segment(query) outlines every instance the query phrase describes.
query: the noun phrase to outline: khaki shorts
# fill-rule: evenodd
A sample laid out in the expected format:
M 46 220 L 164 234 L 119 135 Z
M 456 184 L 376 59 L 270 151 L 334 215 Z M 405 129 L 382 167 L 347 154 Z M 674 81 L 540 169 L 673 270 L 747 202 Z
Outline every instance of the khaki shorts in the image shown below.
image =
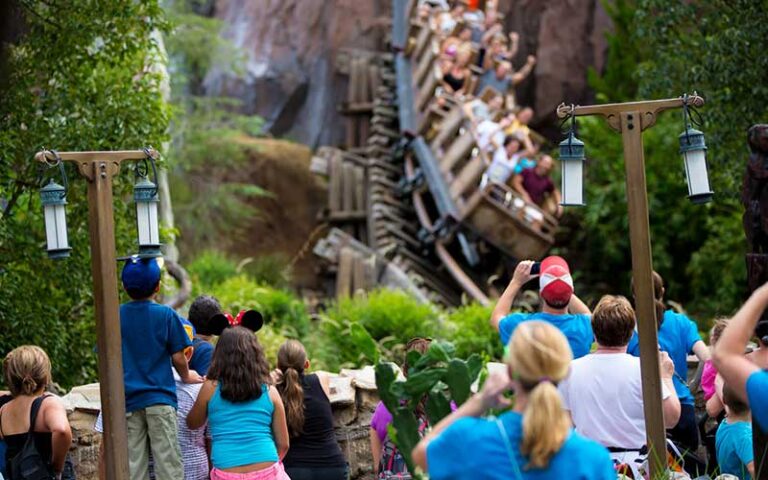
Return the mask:
M 127 414 L 127 433 L 130 480 L 149 480 L 149 453 L 150 447 L 153 456 L 154 470 L 156 480 L 176 480 L 183 479 L 184 473 L 178 439 L 178 431 L 176 411 L 171 405 L 154 405 Z

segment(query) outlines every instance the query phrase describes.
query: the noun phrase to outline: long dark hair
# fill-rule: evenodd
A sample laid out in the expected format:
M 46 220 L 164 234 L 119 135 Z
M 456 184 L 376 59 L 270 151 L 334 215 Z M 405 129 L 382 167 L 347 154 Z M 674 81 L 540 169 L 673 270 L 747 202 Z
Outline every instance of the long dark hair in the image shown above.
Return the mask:
M 291 437 L 296 437 L 302 433 L 305 419 L 304 412 L 304 394 L 301 380 L 307 357 L 304 346 L 297 340 L 287 340 L 279 349 L 277 357 L 277 367 L 283 374 L 282 382 L 277 385 L 277 389 L 280 394 L 285 406 L 287 425 Z
M 209 379 L 218 381 L 221 397 L 233 403 L 244 402 L 260 398 L 262 391 L 262 385 L 270 383 L 269 366 L 262 347 L 252 331 L 240 326 L 224 329 L 218 340 L 207 375 Z

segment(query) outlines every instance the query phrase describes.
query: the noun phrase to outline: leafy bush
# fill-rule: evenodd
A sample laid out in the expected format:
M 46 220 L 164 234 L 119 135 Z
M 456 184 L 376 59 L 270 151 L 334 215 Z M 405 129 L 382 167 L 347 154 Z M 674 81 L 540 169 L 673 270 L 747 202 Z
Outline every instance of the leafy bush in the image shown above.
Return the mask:
M 269 285 L 278 288 L 290 288 L 290 283 L 289 260 L 284 254 L 279 254 L 265 255 L 243 260 L 240 264 L 240 269 L 260 284 Z
M 195 290 L 199 293 L 207 293 L 202 291 L 203 290 L 222 283 L 228 279 L 237 275 L 237 267 L 236 263 L 221 252 L 213 250 L 208 250 L 198 255 L 187 267 L 187 269 L 192 279 Z
M 496 330 L 490 326 L 489 321 L 493 307 L 474 303 L 457 308 L 447 314 L 447 323 L 451 331 L 447 336 L 455 347 L 457 356 L 463 358 L 475 353 L 487 355 L 491 360 L 499 360 L 503 357 L 504 349 Z
M 240 274 L 212 287 L 208 293 L 215 296 L 220 302 L 224 310 L 235 313 L 243 309 L 253 308 L 259 310 L 263 315 L 266 323 L 271 324 L 273 328 L 292 338 L 304 338 L 309 332 L 309 325 L 310 321 L 303 302 L 290 292 L 258 284 L 246 275 Z

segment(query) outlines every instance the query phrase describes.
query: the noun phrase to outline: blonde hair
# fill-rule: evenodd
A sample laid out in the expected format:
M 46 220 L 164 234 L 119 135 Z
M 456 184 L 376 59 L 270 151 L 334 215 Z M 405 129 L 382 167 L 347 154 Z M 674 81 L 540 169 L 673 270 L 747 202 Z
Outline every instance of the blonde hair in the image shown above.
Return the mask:
M 307 358 L 306 352 L 302 343 L 297 340 L 286 340 L 279 349 L 277 357 L 277 367 L 283 374 L 282 382 L 276 386 L 285 406 L 287 424 L 291 438 L 298 436 L 303 432 L 305 419 L 304 412 L 304 395 L 301 378 Z
M 11 393 L 14 397 L 21 395 L 31 395 L 45 388 L 51 381 L 51 364 L 48 356 L 44 350 L 36 346 L 25 345 L 18 347 L 7 354 L 3 362 L 4 378 Z
M 556 384 L 567 376 L 572 356 L 570 347 L 565 336 L 553 325 L 539 321 L 530 321 L 519 324 L 510 340 L 508 366 L 511 374 L 528 394 L 528 401 L 523 414 L 523 437 L 520 451 L 530 459 L 526 468 L 546 468 L 552 456 L 560 450 L 568 435 L 571 423 L 563 408 Z

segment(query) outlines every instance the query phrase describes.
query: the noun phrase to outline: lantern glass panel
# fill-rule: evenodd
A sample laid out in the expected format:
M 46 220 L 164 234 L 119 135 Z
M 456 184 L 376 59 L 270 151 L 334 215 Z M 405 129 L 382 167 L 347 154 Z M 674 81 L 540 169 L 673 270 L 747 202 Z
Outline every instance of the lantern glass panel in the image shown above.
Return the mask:
M 57 239 L 57 249 L 65 249 L 69 248 L 68 244 L 66 220 L 65 205 L 61 204 L 57 205 L 54 205 L 56 223 Z
M 686 175 L 689 189 L 689 195 L 693 196 L 698 195 L 711 193 L 708 177 L 705 152 L 702 148 L 697 150 L 691 150 L 683 153 L 686 171 Z
M 584 162 L 581 160 L 561 160 L 561 194 L 562 198 L 561 205 L 584 205 L 583 196 L 583 170 Z
M 159 245 L 159 232 L 157 212 L 157 202 L 153 201 L 147 202 L 137 202 L 137 221 L 139 241 L 139 246 Z

